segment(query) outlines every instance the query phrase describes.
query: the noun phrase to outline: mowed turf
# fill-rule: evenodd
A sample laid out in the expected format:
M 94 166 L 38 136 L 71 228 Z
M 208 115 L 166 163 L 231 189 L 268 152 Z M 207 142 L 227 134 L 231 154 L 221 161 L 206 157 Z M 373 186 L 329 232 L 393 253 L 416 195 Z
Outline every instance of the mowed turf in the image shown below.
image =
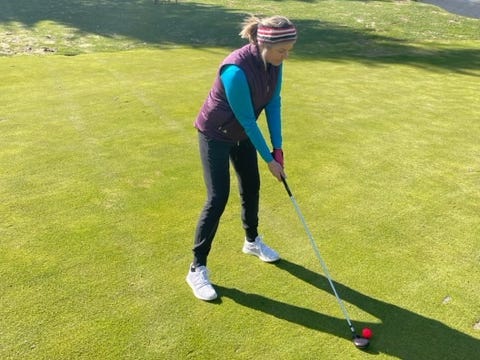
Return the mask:
M 196 300 L 184 280 L 189 265 L 195 224 L 205 196 L 192 122 L 213 80 L 217 65 L 230 50 L 212 47 L 135 50 L 74 56 L 21 56 L 0 58 L 0 199 L 0 294 L 0 357 L 7 359 L 171 359 L 196 358 L 363 359 L 375 355 L 379 359 L 471 359 L 480 351 L 479 321 L 480 201 L 480 115 L 478 71 L 458 54 L 470 52 L 472 65 L 479 62 L 477 42 L 458 42 L 427 46 L 415 52 L 411 44 L 389 57 L 344 56 L 345 52 L 316 57 L 302 47 L 286 64 L 283 97 L 285 155 L 289 182 L 358 331 L 366 325 L 375 331 L 369 353 L 360 352 L 351 344 L 349 330 L 284 189 L 262 164 L 261 232 L 284 259 L 276 265 L 268 265 L 241 253 L 242 238 L 236 182 L 232 173 L 232 194 L 208 264 L 221 300 L 211 304 Z M 278 10 L 295 10 L 293 2 L 274 3 Z M 435 58 L 432 54 L 441 50 L 452 57 Z

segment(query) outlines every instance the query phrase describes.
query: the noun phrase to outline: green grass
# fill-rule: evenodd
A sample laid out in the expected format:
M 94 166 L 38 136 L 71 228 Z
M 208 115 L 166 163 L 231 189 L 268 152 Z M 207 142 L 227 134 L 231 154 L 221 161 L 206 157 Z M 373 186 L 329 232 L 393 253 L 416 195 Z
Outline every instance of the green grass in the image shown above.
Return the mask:
M 0 359 L 318 359 L 472 359 L 479 353 L 480 209 L 480 102 L 480 40 L 477 21 L 449 14 L 435 7 L 412 2 L 362 1 L 218 1 L 155 5 L 148 1 L 0 1 L 0 53 L 0 92 Z M 208 264 L 221 299 L 213 304 L 195 300 L 184 280 L 190 259 L 194 227 L 205 196 L 192 122 L 213 80 L 216 67 L 229 50 L 242 43 L 236 36 L 239 22 L 247 12 L 285 14 L 297 22 L 301 36 L 291 60 L 286 63 L 283 97 L 285 155 L 289 182 L 358 330 L 367 325 L 376 333 L 369 353 L 358 352 L 349 341 L 349 330 L 283 187 L 262 167 L 261 232 L 284 259 L 277 265 L 267 265 L 241 254 L 242 235 L 235 184 Z

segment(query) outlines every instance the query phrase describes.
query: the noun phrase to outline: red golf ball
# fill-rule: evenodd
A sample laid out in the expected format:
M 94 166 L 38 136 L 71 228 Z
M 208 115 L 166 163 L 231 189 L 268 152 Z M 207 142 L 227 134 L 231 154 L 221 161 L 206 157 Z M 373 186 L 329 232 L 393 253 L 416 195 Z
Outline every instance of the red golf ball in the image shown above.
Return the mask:
M 373 333 L 371 329 L 366 327 L 367 328 L 363 328 L 362 333 L 362 337 L 368 339 L 370 339 L 373 335 Z

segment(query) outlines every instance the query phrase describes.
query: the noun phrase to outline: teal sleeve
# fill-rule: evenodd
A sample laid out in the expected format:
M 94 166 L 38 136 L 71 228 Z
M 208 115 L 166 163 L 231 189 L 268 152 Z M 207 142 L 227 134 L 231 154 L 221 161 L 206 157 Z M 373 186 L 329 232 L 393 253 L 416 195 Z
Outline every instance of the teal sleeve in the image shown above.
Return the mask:
M 281 97 L 280 95 L 282 86 L 282 82 L 283 64 L 281 66 L 278 79 L 276 88 L 273 97 L 267 105 L 265 109 L 268 127 L 269 129 L 270 137 L 273 148 L 278 149 L 282 149 L 282 137 L 281 104 Z
M 231 107 L 236 118 L 240 123 L 244 129 L 247 135 L 258 152 L 265 162 L 271 162 L 273 159 L 270 150 L 260 129 L 257 123 L 251 99 L 250 89 L 244 72 L 237 65 L 228 65 L 223 70 L 220 76 L 223 84 L 230 107 Z

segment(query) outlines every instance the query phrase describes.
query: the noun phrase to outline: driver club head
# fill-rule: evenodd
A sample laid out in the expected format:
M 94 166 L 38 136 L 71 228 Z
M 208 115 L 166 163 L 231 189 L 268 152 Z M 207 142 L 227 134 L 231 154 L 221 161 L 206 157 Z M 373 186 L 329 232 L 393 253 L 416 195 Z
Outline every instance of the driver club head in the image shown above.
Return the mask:
M 353 337 L 353 342 L 355 346 L 359 349 L 363 350 L 368 348 L 369 344 L 369 340 L 365 338 L 355 335 L 354 339 Z

